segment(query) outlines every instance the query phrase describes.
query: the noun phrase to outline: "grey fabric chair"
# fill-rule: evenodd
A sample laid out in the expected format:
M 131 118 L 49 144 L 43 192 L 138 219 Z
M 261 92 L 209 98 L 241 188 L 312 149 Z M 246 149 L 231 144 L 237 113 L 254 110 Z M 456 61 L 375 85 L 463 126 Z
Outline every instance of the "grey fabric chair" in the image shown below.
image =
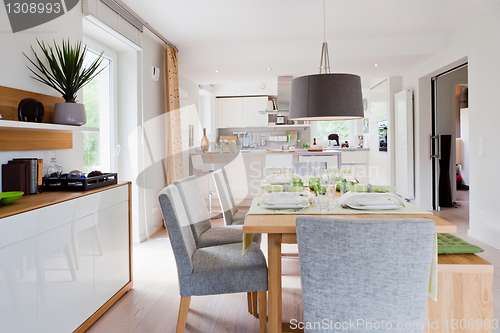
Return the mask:
M 201 187 L 196 176 L 191 176 L 172 182 L 177 188 L 180 194 L 190 222 L 196 244 L 198 248 L 225 244 L 240 243 L 243 241 L 243 230 L 241 225 L 233 225 L 214 227 L 211 226 L 209 215 L 203 196 Z M 260 245 L 261 241 L 261 234 L 254 234 L 253 241 Z
M 245 256 L 241 256 L 242 244 L 237 243 L 201 248 L 196 243 L 187 213 L 176 185 L 170 185 L 160 192 L 158 198 L 167 229 L 176 262 L 181 298 L 176 332 L 183 333 L 186 324 L 191 296 L 223 294 L 242 292 L 258 292 L 260 312 L 260 332 L 266 332 L 266 314 L 267 268 L 265 257 L 257 244 L 251 244 L 249 250 Z
M 318 168 L 321 175 L 324 172 L 322 171 L 327 169 L 327 162 L 315 161 L 309 161 L 307 162 L 293 162 L 292 165 L 294 172 L 295 173 L 301 176 L 311 175 L 315 175 L 316 177 L 316 172 Z
M 242 225 L 249 210 L 244 210 L 240 211 L 235 203 L 225 169 L 222 168 L 214 172 L 213 173 L 214 178 L 217 190 L 219 194 L 219 198 L 226 226 L 227 225 Z
M 384 332 L 392 330 L 378 329 L 368 323 L 388 323 L 396 330 L 397 323 L 422 323 L 420 328 L 403 329 L 408 333 L 424 332 L 427 302 L 435 227 L 432 221 L 421 219 L 393 219 L 387 220 L 367 219 L 359 220 L 301 216 L 296 219 L 296 226 L 303 300 L 304 322 L 320 322 L 325 319 L 334 323 L 349 323 L 350 321 L 363 320 L 366 326 L 361 325 L 354 329 L 348 325 L 342 332 Z M 330 331 L 322 328 L 305 329 L 306 333 Z

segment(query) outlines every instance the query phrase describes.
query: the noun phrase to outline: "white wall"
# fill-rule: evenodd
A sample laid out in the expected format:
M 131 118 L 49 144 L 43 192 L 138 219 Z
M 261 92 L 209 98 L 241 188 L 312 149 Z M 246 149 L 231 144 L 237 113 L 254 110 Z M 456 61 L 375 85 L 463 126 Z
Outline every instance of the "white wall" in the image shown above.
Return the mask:
M 199 113 L 200 107 L 200 90 L 198 85 L 179 73 L 180 106 L 183 110 L 181 112 L 181 123 L 183 142 L 183 154 L 184 176 L 186 177 L 190 174 L 189 169 L 189 148 L 188 141 L 189 131 L 188 129 L 191 124 L 194 128 L 194 147 L 199 147 L 203 136 L 203 130 Z
M 475 116 L 470 118 L 470 235 L 482 241 L 500 249 L 500 226 L 497 209 L 500 180 L 496 175 L 500 164 L 500 156 L 497 151 L 497 137 L 500 115 L 498 111 L 498 98 L 494 91 L 500 91 L 500 61 L 500 19 L 500 2 L 465 24 L 445 38 L 448 42 L 443 51 L 435 58 L 403 76 L 403 89 L 413 89 L 415 93 L 415 104 L 416 180 L 416 203 L 426 209 L 431 209 L 431 161 L 429 157 L 429 141 L 431 117 L 430 78 L 467 61 L 469 65 L 469 111 Z M 479 156 L 479 142 L 481 138 L 484 143 L 484 156 Z
M 166 91 L 165 68 L 165 45 L 148 33 L 142 33 L 142 70 L 143 76 L 141 81 L 142 83 L 142 113 L 143 117 L 142 122 L 146 122 L 159 116 L 166 113 Z M 144 219 L 147 224 L 149 234 L 153 234 L 163 226 L 162 216 L 157 197 L 159 191 L 165 186 L 166 164 L 161 161 L 155 161 L 142 175 L 145 186 L 139 188 L 139 205 L 141 221 Z M 166 134 L 169 129 L 163 129 L 165 130 L 153 133 L 148 133 L 148 141 L 151 151 L 161 151 L 155 156 L 167 156 L 167 138 Z M 157 82 L 151 78 L 152 65 L 160 69 L 160 78 Z M 141 241 L 145 238 L 146 232 L 142 230 L 144 223 L 140 222 L 139 233 L 139 237 Z M 149 158 L 149 150 L 143 145 L 141 153 L 142 157 Z
M 23 52 L 31 58 L 33 54 L 30 48 L 31 45 L 40 56 L 41 52 L 37 44 L 36 39 L 52 44 L 54 40 L 59 43 L 64 39 L 69 39 L 73 43 L 82 39 L 82 14 L 79 6 L 54 20 L 22 32 L 12 33 L 6 11 L 2 5 L 0 12 L 0 54 L 0 85 L 60 97 L 56 91 L 36 81 L 30 77 L 31 73 L 27 68 L 28 60 L 23 56 Z M 73 137 L 73 150 L 57 150 L 58 164 L 62 166 L 65 172 L 77 169 L 83 170 L 83 135 L 75 133 Z M 46 167 L 50 160 L 48 151 L 24 151 L 20 152 L 0 152 L 0 164 L 7 163 L 9 159 L 28 157 L 43 158 Z

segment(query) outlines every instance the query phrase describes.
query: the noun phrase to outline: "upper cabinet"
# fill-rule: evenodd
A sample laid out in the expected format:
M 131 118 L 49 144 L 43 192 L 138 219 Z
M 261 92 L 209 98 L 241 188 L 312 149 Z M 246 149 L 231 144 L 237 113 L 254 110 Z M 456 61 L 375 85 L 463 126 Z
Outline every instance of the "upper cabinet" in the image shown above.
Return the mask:
M 247 97 L 243 99 L 243 127 L 257 127 L 268 126 L 268 115 L 259 113 L 259 111 L 266 111 L 267 105 L 268 97 Z
M 262 114 L 258 112 L 261 111 L 266 110 L 268 97 L 262 97 L 227 98 L 217 98 L 217 106 L 219 123 L 218 124 L 218 128 L 230 128 L 253 127 L 257 127 L 268 126 L 268 119 L 267 114 Z
M 242 113 L 243 107 L 243 98 L 217 98 L 217 105 L 219 124 L 218 128 L 238 127 L 242 127 L 243 123 Z

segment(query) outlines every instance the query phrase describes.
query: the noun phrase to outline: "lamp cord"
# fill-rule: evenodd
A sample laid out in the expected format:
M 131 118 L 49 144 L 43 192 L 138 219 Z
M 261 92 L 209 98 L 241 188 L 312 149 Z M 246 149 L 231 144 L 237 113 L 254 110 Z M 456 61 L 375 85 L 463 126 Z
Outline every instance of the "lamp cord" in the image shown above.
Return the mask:
M 320 64 L 319 73 L 322 74 L 324 70 L 325 75 L 330 73 L 328 45 L 326 41 L 326 6 L 325 4 L 326 0 L 323 0 L 323 7 L 324 29 L 324 41 L 322 47 Z

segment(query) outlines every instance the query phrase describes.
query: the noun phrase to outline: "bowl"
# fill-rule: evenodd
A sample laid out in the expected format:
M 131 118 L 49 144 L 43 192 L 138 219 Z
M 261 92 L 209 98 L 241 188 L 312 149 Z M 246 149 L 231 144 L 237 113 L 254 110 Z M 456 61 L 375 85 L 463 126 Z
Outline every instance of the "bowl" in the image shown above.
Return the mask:
M 0 193 L 0 204 L 2 205 L 6 205 L 14 203 L 16 201 L 21 198 L 24 194 L 24 192 L 18 191 L 14 191 L 10 192 L 6 192 Z

